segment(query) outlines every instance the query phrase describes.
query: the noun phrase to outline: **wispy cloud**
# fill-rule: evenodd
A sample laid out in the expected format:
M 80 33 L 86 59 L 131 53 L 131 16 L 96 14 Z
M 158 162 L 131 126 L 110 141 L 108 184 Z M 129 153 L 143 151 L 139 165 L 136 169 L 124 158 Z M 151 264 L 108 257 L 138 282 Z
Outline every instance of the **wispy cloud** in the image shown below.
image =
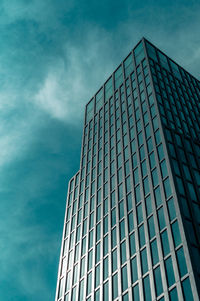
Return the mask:
M 7 118 L 3 118 L 1 121 L 0 130 L 0 147 L 1 151 L 0 162 L 0 168 L 1 170 L 2 166 L 8 163 L 13 160 L 19 160 L 24 154 L 27 149 L 28 145 L 29 145 L 30 139 L 34 131 L 33 120 L 22 119 L 11 116 L 7 116 Z M 13 113 L 14 112 L 9 112 L 11 113 L 7 115 L 12 115 Z
M 140 10 L 133 12 L 125 22 L 118 27 L 115 33 L 104 30 L 97 26 L 88 29 L 86 24 L 80 31 L 78 35 L 83 35 L 85 41 L 78 44 L 73 44 L 73 42 L 66 42 L 63 48 L 64 55 L 58 58 L 49 68 L 46 75 L 33 100 L 41 109 L 45 111 L 51 116 L 70 123 L 76 123 L 83 115 L 85 105 L 121 60 L 141 37 L 144 36 L 148 38 L 175 60 L 193 73 L 198 76 L 199 72 L 200 62 L 198 66 L 200 51 L 200 39 L 196 40 L 198 36 L 197 32 L 200 25 L 199 17 L 200 7 L 197 6 L 195 12 L 183 6 L 179 8 L 180 12 L 183 16 L 177 22 L 176 15 L 176 11 L 170 13 L 161 8 L 148 8 L 144 15 L 144 10 Z M 183 26 L 177 26 L 181 19 L 183 24 L 187 21 L 187 29 Z M 172 23 L 166 31 L 166 28 L 171 19 Z M 143 15 L 144 23 L 139 19 Z
M 37 0 L 23 1 L 25 0 L 11 0 L 13 1 L 2 0 L 0 4 L 1 10 L 1 15 L 0 24 L 9 24 L 14 23 L 21 20 L 31 20 L 40 24 L 44 28 L 48 29 L 56 25 L 59 21 L 59 17 L 63 15 L 63 13 L 68 13 L 73 8 L 74 4 L 74 0 L 68 0 L 66 5 L 66 1 L 59 1 L 59 5 L 55 5 L 54 1 L 50 0 L 43 1 Z
M 33 100 L 38 106 L 52 116 L 52 117 L 60 119 L 66 122 L 77 123 L 83 115 L 85 105 L 104 81 L 114 67 L 114 60 L 111 59 L 111 49 L 109 55 L 107 42 L 111 45 L 112 41 L 107 32 L 103 33 L 100 29 L 96 29 L 89 32 L 85 39 L 84 43 L 76 46 L 67 42 L 64 47 L 65 58 L 58 58 L 54 65 L 50 67 L 44 81 L 34 97 Z

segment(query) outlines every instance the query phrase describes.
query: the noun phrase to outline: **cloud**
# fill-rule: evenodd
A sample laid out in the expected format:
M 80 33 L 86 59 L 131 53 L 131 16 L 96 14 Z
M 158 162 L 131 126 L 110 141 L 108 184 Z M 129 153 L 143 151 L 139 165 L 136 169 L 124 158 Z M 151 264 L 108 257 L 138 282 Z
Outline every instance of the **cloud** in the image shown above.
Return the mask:
M 9 24 L 14 23 L 21 20 L 31 20 L 40 24 L 45 28 L 53 27 L 59 23 L 59 17 L 64 14 L 68 13 L 73 8 L 74 2 L 73 0 L 68 0 L 66 6 L 66 2 L 62 0 L 59 1 L 58 5 L 55 5 L 55 2 L 52 0 L 47 0 L 43 1 L 37 0 L 28 0 L 30 1 L 22 0 L 11 0 L 13 1 L 2 0 L 0 5 L 1 9 L 1 15 L 0 24 Z
M 33 98 L 33 102 L 52 117 L 57 118 L 65 122 L 76 123 L 82 119 L 85 105 L 90 99 L 100 86 L 106 79 L 113 68 L 114 62 L 111 58 L 111 47 L 109 55 L 108 44 L 111 45 L 112 40 L 105 31 L 104 35 L 100 29 L 90 31 L 90 32 L 86 37 L 86 41 L 85 41 L 79 45 L 74 45 L 70 43 L 66 43 L 64 47 L 65 56 L 62 58 L 58 58 L 54 65 L 50 67 L 46 76 L 41 86 Z M 97 54 L 101 52 L 101 56 Z
M 118 63 L 123 59 L 142 36 L 149 38 L 153 43 L 181 65 L 198 77 L 200 67 L 200 63 L 198 64 L 200 52 L 200 38 L 197 32 L 200 25 L 199 15 L 200 13 L 200 8 L 197 4 L 195 11 L 191 8 L 188 8 L 184 5 L 179 8 L 179 14 L 177 17 L 177 10 L 167 11 L 161 7 L 137 9 L 131 12 L 127 21 L 117 25 L 115 33 L 104 29 L 97 25 L 86 24 L 81 28 L 74 32 L 75 39 L 72 41 L 66 41 L 63 45 L 63 57 L 59 56 L 48 69 L 42 83 L 33 98 L 33 102 L 41 109 L 54 118 L 67 122 L 75 124 L 82 119 L 85 105 L 91 98 L 117 66 Z M 188 24 L 184 26 L 179 26 L 179 24 Z
M 4 165 L 8 163 L 12 160 L 17 160 L 24 155 L 24 152 L 27 148 L 33 129 L 33 124 L 31 120 L 18 120 L 18 122 L 14 121 L 13 122 L 10 117 L 10 120 L 5 120 L 4 118 L 1 122 L 0 131 L 0 147 L 1 151 L 0 162 L 0 168 Z

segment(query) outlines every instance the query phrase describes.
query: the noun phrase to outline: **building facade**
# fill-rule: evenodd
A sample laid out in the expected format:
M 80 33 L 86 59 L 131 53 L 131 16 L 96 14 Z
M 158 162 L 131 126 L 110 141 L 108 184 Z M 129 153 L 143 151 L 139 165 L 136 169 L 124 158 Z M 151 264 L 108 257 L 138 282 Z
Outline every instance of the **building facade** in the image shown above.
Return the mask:
M 56 294 L 56 301 L 82 300 L 95 301 L 129 301 L 149 301 L 153 300 L 168 301 L 184 300 L 189 301 L 199 301 L 200 275 L 200 258 L 199 254 L 200 228 L 200 82 L 149 42 L 143 38 L 130 53 L 86 106 L 81 156 L 80 169 L 69 184 Z

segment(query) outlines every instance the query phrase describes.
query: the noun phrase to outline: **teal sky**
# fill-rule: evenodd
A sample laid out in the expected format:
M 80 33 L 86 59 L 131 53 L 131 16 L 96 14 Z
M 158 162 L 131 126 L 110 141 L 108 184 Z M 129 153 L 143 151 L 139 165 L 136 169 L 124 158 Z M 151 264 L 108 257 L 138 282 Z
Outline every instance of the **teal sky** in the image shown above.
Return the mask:
M 66 197 L 68 181 L 79 168 L 81 139 L 83 123 L 84 107 L 91 97 L 143 35 L 199 79 L 200 77 L 200 1 L 170 1 L 140 1 L 130 0 L 118 1 L 104 0 L 100 1 L 66 0 L 0 0 L 0 153 L 0 299 L 8 301 L 47 301 L 54 300 Z

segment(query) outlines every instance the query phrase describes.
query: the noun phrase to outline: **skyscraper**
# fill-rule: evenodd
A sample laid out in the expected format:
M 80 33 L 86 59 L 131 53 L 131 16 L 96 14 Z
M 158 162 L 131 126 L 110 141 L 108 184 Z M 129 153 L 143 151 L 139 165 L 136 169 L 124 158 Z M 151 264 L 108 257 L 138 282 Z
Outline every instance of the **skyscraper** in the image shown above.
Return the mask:
M 56 301 L 79 300 L 98 301 L 105 300 L 125 301 L 176 300 L 195 301 L 199 300 L 200 279 L 199 232 L 200 220 L 200 82 L 149 42 L 143 38 L 119 66 L 86 106 L 81 156 L 80 169 L 69 183 L 58 277 Z

